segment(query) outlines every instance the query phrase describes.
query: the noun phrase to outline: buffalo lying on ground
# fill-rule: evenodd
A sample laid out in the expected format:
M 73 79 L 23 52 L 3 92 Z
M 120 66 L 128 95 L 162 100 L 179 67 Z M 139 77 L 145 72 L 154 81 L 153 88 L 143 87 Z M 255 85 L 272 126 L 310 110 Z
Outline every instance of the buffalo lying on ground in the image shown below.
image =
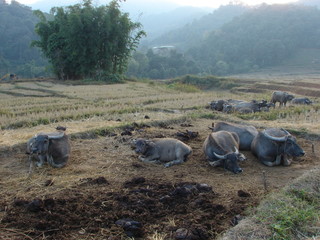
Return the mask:
M 293 160 L 288 157 L 302 157 L 305 153 L 301 147 L 296 143 L 296 140 L 290 133 L 283 129 L 273 128 L 268 128 L 261 132 L 256 136 L 252 142 L 251 147 L 252 152 L 261 162 L 267 166 L 274 166 L 282 164 L 286 166 L 290 165 Z
M 212 110 L 221 111 L 223 111 L 224 105 L 225 104 L 228 102 L 224 100 L 216 100 L 218 101 L 213 101 L 209 103 Z
M 258 131 L 254 126 L 250 125 L 243 125 L 225 122 L 218 122 L 214 124 L 213 123 L 211 129 L 215 132 L 221 131 L 222 130 L 230 132 L 234 132 L 238 135 L 240 143 L 239 144 L 239 149 L 242 150 L 250 150 L 251 148 L 251 144 L 254 138 L 258 135 Z
M 301 98 L 295 98 L 291 100 L 291 103 L 294 104 L 309 105 L 313 103 L 309 98 L 305 97 Z
M 135 149 L 136 153 L 140 153 L 143 155 L 138 158 L 144 162 L 165 163 L 164 166 L 167 167 L 178 164 L 182 163 L 187 160 L 187 158 L 192 152 L 192 148 L 187 145 L 179 140 L 171 138 L 161 138 L 157 139 L 150 140 L 140 139 L 134 140 Z
M 294 95 L 292 95 L 286 92 L 280 91 L 274 91 L 272 94 L 270 102 L 274 103 L 275 105 L 278 101 L 279 103 L 280 108 L 282 106 L 286 106 L 286 104 L 287 102 L 292 100 L 293 98 L 294 100 Z
M 217 131 L 219 132 L 214 132 L 209 135 L 206 139 L 203 145 L 203 150 L 210 165 L 215 167 L 218 166 L 222 166 L 226 169 L 234 173 L 241 173 L 242 171 L 238 164 L 238 161 L 242 161 L 246 159 L 245 156 L 238 151 L 239 147 L 239 138 L 237 134 L 233 132 L 221 131 Z
M 60 131 L 52 133 L 40 133 L 36 135 L 29 140 L 27 144 L 27 149 L 26 153 L 29 154 L 30 168 L 30 173 L 33 165 L 33 160 L 37 160 L 36 165 L 40 167 L 46 162 L 53 167 L 59 168 L 63 167 L 67 164 L 70 154 L 71 149 L 68 137 L 64 131 Z
M 221 100 L 213 101 L 209 103 L 211 107 L 212 110 L 221 111 L 227 113 L 237 112 L 242 113 L 249 113 L 260 112 L 261 110 L 266 111 L 268 111 L 271 105 L 267 103 L 267 101 L 266 100 L 262 100 L 259 102 L 255 100 L 249 101 L 251 102 L 240 100 L 229 99 L 227 100 Z

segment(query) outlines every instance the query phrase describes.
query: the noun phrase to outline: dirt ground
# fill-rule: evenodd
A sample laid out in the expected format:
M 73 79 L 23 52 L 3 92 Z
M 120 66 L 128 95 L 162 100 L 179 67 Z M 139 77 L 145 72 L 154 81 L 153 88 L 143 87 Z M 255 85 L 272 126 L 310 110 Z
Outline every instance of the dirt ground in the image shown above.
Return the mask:
M 248 160 L 240 164 L 244 172 L 236 175 L 221 168 L 212 168 L 205 160 L 202 150 L 202 144 L 209 133 L 212 120 L 204 119 L 198 121 L 162 125 L 158 127 L 147 127 L 131 128 L 126 131 L 120 129 L 103 137 L 83 136 L 71 137 L 72 155 L 68 165 L 61 169 L 54 169 L 48 166 L 34 169 L 33 174 L 28 176 L 28 164 L 24 145 L 17 145 L 10 148 L 1 148 L 0 156 L 0 239 L 127 239 L 131 237 L 138 239 L 188 239 L 192 240 L 213 239 L 236 223 L 270 191 L 276 191 L 306 171 L 319 165 L 318 151 L 320 144 L 319 140 L 300 138 L 296 139 L 306 152 L 305 156 L 295 160 L 291 166 L 267 167 L 263 165 L 249 152 L 243 151 Z M 177 137 L 177 132 L 186 132 L 186 130 L 198 132 L 198 137 L 189 140 L 181 139 L 192 147 L 193 153 L 186 163 L 166 168 L 160 165 L 140 162 L 130 145 L 133 138 Z M 315 152 L 311 151 L 313 143 Z

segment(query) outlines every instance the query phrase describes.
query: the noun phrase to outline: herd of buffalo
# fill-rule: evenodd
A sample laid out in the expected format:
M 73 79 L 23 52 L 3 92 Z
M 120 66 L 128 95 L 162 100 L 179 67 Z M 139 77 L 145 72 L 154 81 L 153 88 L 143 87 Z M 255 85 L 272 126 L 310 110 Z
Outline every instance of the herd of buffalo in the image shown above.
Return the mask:
M 236 124 L 225 122 L 217 122 L 210 128 L 213 131 L 208 135 L 203 144 L 203 151 L 210 165 L 215 167 L 219 165 L 234 173 L 241 173 L 242 169 L 239 166 L 239 161 L 246 161 L 246 156 L 238 151 L 251 151 L 259 160 L 259 161 L 267 166 L 274 166 L 282 164 L 287 166 L 291 164 L 292 157 L 302 157 L 305 153 L 302 148 L 296 143 L 296 139 L 287 130 L 276 128 L 269 128 L 259 131 L 254 126 L 248 125 Z M 58 127 L 57 132 L 51 133 L 40 133 L 31 138 L 27 144 L 27 154 L 29 154 L 30 168 L 30 173 L 35 159 L 37 166 L 42 166 L 45 161 L 51 166 L 59 168 L 63 167 L 67 164 L 71 150 L 69 140 L 64 127 Z M 163 163 L 165 167 L 183 163 L 192 152 L 192 148 L 178 139 L 170 138 L 160 138 L 151 140 L 141 139 L 132 140 L 136 153 L 140 154 L 139 159 L 144 162 Z M 285 106 L 288 101 L 294 102 L 294 96 L 284 92 L 277 91 L 272 94 L 270 103 L 263 101 L 259 103 L 256 101 L 247 102 L 235 100 L 221 100 L 211 103 L 211 107 L 218 111 L 229 108 L 235 111 L 245 112 L 250 110 L 253 112 L 264 107 L 275 106 L 276 102 L 280 102 L 280 106 Z M 311 104 L 312 102 L 306 98 L 298 98 L 295 103 L 302 104 Z
M 313 103 L 310 99 L 306 97 L 296 98 L 291 94 L 281 91 L 273 91 L 270 102 L 263 100 L 259 102 L 255 100 L 249 102 L 241 100 L 233 100 L 235 99 L 213 101 L 209 103 L 212 110 L 221 111 L 227 113 L 237 112 L 242 113 L 250 113 L 264 111 L 269 111 L 270 107 L 275 108 L 276 103 L 279 102 L 279 106 L 286 106 L 287 101 L 293 104 L 309 105 Z

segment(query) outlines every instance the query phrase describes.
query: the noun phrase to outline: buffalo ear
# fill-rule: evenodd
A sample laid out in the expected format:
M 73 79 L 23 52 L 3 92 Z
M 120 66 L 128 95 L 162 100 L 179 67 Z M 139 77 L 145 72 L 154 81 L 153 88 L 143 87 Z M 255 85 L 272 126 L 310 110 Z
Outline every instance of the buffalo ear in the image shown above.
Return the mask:
M 214 131 L 214 127 L 207 127 L 211 130 Z
M 154 147 L 155 145 L 155 143 L 154 142 L 150 140 L 146 140 L 145 143 L 148 148 L 150 147 Z

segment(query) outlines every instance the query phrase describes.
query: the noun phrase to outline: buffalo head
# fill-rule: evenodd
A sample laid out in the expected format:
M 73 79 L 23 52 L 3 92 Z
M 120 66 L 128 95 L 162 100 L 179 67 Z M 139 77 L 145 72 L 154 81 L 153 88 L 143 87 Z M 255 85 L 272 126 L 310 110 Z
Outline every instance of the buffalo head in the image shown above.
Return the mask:
M 281 130 L 287 134 L 285 136 L 279 137 L 272 136 L 267 133 L 267 131 L 264 131 L 264 135 L 269 139 L 280 143 L 280 149 L 279 149 L 281 153 L 286 154 L 290 156 L 299 157 L 304 156 L 305 152 L 304 151 L 296 142 L 296 138 L 291 135 L 290 133 L 283 129 Z
M 59 133 L 45 134 L 41 133 L 37 135 L 30 140 L 28 144 L 29 144 L 28 148 L 29 150 L 29 154 L 33 154 L 44 155 L 48 153 L 49 143 L 50 145 L 50 140 L 57 140 L 62 138 L 66 135 L 65 134 L 64 132 L 57 132 Z
M 137 140 L 133 140 L 133 141 L 135 148 L 135 152 L 138 153 L 145 154 L 150 148 L 154 146 L 154 143 L 151 141 L 143 139 L 135 139 Z
M 234 173 L 241 173 L 243 170 L 239 167 L 238 162 L 239 161 L 244 161 L 246 158 L 243 154 L 239 153 L 238 149 L 235 146 L 235 152 L 226 154 L 224 155 L 220 155 L 214 152 L 214 154 L 219 160 L 214 163 L 215 166 L 224 166 L 224 168 Z
M 31 154 L 35 154 L 42 155 L 47 153 L 48 151 L 49 143 L 49 139 L 48 135 L 39 135 L 34 138 L 34 139 L 35 140 L 30 143 L 32 145 L 28 146 L 30 147 L 30 152 Z

